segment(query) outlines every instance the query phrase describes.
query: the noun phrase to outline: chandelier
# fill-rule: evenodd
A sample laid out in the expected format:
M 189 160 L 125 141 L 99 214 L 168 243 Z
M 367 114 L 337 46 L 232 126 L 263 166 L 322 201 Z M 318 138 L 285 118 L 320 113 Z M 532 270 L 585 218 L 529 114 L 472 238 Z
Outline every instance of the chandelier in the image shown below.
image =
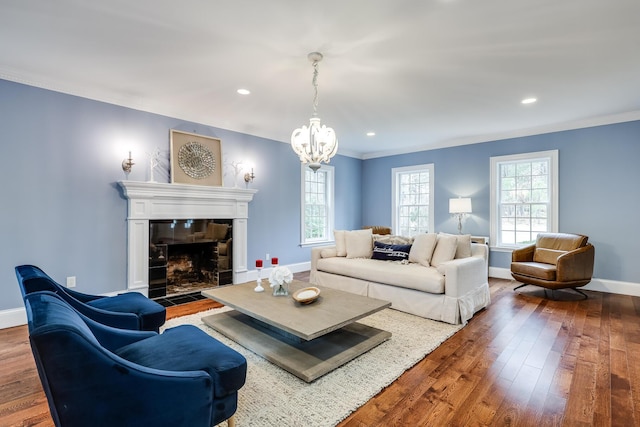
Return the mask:
M 291 137 L 291 144 L 294 151 L 299 157 L 301 162 L 307 164 L 315 172 L 320 168 L 322 162 L 329 163 L 330 159 L 336 154 L 338 146 L 337 138 L 333 129 L 321 124 L 321 121 L 317 114 L 318 98 L 318 86 L 317 82 L 318 72 L 318 63 L 323 59 L 323 55 L 318 52 L 313 52 L 308 54 L 308 58 L 312 63 L 314 70 L 312 83 L 314 87 L 315 94 L 313 104 L 313 114 L 310 120 L 309 126 L 304 125 L 300 128 L 294 130 Z

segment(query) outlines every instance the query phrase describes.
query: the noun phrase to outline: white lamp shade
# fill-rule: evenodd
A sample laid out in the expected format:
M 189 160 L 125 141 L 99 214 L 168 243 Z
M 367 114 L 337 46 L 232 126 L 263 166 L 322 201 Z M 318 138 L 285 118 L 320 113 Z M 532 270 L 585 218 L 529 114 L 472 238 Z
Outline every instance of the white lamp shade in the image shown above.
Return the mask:
M 471 198 L 453 198 L 449 200 L 449 213 L 471 213 L 472 211 Z

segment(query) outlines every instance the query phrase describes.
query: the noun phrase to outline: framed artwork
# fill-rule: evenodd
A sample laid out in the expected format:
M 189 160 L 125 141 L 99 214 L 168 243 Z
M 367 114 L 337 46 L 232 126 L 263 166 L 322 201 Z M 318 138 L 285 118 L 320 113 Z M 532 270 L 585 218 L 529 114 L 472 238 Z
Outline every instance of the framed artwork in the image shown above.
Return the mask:
M 170 132 L 170 162 L 171 182 L 174 183 L 198 185 L 213 186 L 222 186 L 222 175 L 221 140 L 214 138 L 195 134 L 171 129 Z

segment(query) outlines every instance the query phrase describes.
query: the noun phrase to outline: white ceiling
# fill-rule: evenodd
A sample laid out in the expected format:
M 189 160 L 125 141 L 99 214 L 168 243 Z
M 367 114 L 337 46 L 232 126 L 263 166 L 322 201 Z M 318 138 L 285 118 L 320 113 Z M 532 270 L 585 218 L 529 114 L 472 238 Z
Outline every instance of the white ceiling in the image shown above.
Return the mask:
M 319 113 L 323 123 L 335 129 L 340 142 L 339 153 L 362 158 L 601 124 L 640 119 L 640 0 L 329 0 L 312 2 L 305 0 L 134 0 L 0 0 L 0 78 L 16 81 L 288 143 L 292 130 L 308 122 L 313 106 L 312 67 L 306 54 L 318 50 L 326 56 L 319 66 Z M 521 98 L 537 96 L 537 104 L 521 105 Z M 237 88 L 251 89 L 251 96 L 237 95 Z M 375 130 L 375 138 L 364 135 Z

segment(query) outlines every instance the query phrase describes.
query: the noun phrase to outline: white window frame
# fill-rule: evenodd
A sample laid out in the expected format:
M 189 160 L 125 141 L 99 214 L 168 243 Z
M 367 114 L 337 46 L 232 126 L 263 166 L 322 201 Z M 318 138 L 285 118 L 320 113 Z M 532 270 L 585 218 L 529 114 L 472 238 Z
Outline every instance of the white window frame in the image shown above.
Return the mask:
M 400 201 L 400 193 L 399 188 L 401 175 L 411 173 L 417 173 L 428 172 L 429 176 L 429 183 L 428 230 L 417 230 L 414 234 L 418 234 L 422 232 L 433 232 L 435 227 L 434 214 L 434 183 L 435 179 L 434 170 L 434 164 L 421 164 L 423 165 L 418 165 L 396 168 L 392 168 L 392 225 L 394 233 L 399 234 L 401 233 L 399 207 Z
M 558 150 L 550 150 L 548 151 L 532 152 L 513 155 L 498 156 L 490 158 L 491 165 L 490 224 L 490 240 L 493 244 L 492 248 L 499 250 L 510 251 L 525 245 L 519 244 L 508 244 L 502 243 L 500 237 L 501 233 L 499 209 L 500 209 L 499 191 L 500 181 L 498 174 L 499 165 L 506 163 L 513 163 L 528 162 L 546 158 L 550 162 L 549 173 L 550 179 L 549 190 L 550 188 L 549 202 L 550 206 L 548 215 L 547 232 L 558 232 L 558 226 L 559 199 L 558 184 L 559 177 L 558 156 Z
M 310 246 L 329 243 L 334 241 L 333 230 L 334 229 L 335 213 L 334 201 L 335 197 L 334 185 L 335 181 L 335 171 L 333 166 L 323 164 L 316 173 L 326 173 L 325 189 L 327 212 L 325 235 L 321 238 L 311 238 L 307 239 L 305 236 L 306 214 L 306 172 L 315 173 L 305 164 L 301 164 L 301 221 L 300 226 L 301 246 Z

